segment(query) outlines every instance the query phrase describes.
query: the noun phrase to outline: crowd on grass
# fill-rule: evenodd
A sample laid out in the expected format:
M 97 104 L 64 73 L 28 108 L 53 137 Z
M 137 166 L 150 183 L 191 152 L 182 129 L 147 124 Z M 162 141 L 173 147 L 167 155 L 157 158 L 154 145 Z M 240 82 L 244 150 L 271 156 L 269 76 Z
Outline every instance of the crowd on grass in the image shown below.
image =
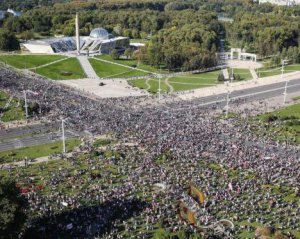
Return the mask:
M 86 142 L 82 147 L 82 153 L 78 152 L 68 159 L 69 166 L 60 168 L 39 179 L 47 189 L 47 193 L 40 191 L 33 191 L 26 194 L 30 204 L 29 214 L 33 215 L 27 226 L 50 238 L 56 238 L 60 235 L 71 238 L 150 238 L 156 229 L 163 228 L 169 233 L 185 230 L 187 236 L 199 233 L 198 229 L 181 222 L 177 216 L 176 202 L 181 199 L 187 201 L 187 187 L 191 182 L 205 194 L 205 203 L 197 209 L 197 220 L 201 227 L 207 227 L 206 236 L 216 233 L 213 228 L 220 219 L 231 220 L 235 226 L 234 230 L 218 232 L 219 238 L 236 238 L 242 233 L 253 231 L 256 225 L 264 225 L 282 231 L 289 238 L 295 238 L 294 233 L 300 229 L 299 176 L 300 161 L 298 148 L 290 142 L 281 142 L 273 140 L 268 134 L 260 135 L 252 131 L 252 126 L 242 119 L 221 120 L 209 114 L 212 109 L 196 107 L 200 101 L 196 99 L 188 102 L 171 102 L 167 104 L 153 104 L 154 99 L 143 97 L 93 100 L 60 85 L 39 77 L 19 75 L 7 69 L 0 69 L 0 90 L 4 90 L 15 96 L 21 97 L 24 90 L 29 90 L 36 93 L 29 96 L 29 100 L 38 102 L 48 119 L 54 121 L 60 118 L 66 118 L 68 126 L 77 131 L 88 131 L 94 134 L 113 134 L 119 144 L 110 149 L 119 153 L 105 156 L 101 150 Z M 16 179 L 33 180 L 39 175 L 30 175 L 21 170 L 17 170 Z M 138 147 L 126 147 L 127 142 L 138 142 Z M 156 184 L 165 185 L 159 189 L 152 187 Z M 39 171 L 48 170 L 41 165 Z M 29 235 L 35 232 L 28 230 Z

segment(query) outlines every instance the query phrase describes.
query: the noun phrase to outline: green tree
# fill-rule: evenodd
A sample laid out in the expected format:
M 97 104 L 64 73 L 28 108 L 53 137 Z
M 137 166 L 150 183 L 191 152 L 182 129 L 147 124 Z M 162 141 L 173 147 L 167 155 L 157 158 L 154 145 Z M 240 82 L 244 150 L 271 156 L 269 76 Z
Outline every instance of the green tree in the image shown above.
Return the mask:
M 20 36 L 22 36 L 20 37 L 26 41 L 30 40 L 34 38 L 34 33 L 32 31 L 28 30 L 23 32 L 22 32 Z
M 14 34 L 5 30 L 4 31 L 0 31 L 0 50 L 9 51 L 19 50 L 20 49 L 20 45 L 18 40 Z
M 131 58 L 133 54 L 133 51 L 129 48 L 127 48 L 124 53 L 124 55 L 125 55 L 127 59 Z
M 17 189 L 16 184 L 13 180 L 5 178 L 0 179 L 0 238 L 16 238 L 21 231 L 23 227 L 26 217 L 24 210 L 27 206 L 26 200 L 21 195 L 18 188 Z
M 113 49 L 110 53 L 111 58 L 115 60 L 119 59 L 119 55 L 117 50 L 115 49 Z

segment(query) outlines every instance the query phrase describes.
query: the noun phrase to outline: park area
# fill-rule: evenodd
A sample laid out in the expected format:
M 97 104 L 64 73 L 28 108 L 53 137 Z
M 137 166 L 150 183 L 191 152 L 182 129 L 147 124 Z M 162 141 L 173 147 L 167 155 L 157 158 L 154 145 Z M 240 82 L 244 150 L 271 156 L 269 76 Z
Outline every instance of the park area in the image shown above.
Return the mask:
M 84 72 L 79 62 L 76 58 L 68 58 L 68 59 L 43 67 L 35 69 L 34 72 L 35 72 L 41 75 L 54 80 L 62 80 L 77 79 L 81 79 L 86 77 Z
M 4 63 L 12 66 L 19 69 L 29 69 L 41 66 L 55 61 L 64 59 L 66 58 L 65 56 L 55 55 L 0 55 L 0 61 Z
M 169 93 L 182 91 L 193 90 L 198 88 L 209 87 L 225 83 L 218 80 L 218 75 L 222 74 L 222 70 L 215 70 L 215 71 L 193 74 L 184 74 L 184 73 L 176 75 L 171 76 L 167 78 L 161 78 L 161 93 Z M 159 79 L 155 78 L 150 79 L 141 79 L 129 80 L 128 82 L 131 86 L 146 90 L 149 92 L 154 94 L 158 92 L 159 86 Z M 233 69 L 233 74 L 239 75 L 240 81 L 252 79 L 251 72 L 247 69 Z M 229 73 L 231 74 L 232 70 L 231 68 L 228 68 Z
M 141 71 L 137 70 L 127 67 L 125 67 L 129 65 L 124 65 L 124 66 L 106 62 L 100 60 L 96 58 L 91 58 L 93 59 L 89 59 L 90 62 L 97 75 L 102 78 L 126 78 L 144 76 L 148 75 L 148 73 L 146 72 Z

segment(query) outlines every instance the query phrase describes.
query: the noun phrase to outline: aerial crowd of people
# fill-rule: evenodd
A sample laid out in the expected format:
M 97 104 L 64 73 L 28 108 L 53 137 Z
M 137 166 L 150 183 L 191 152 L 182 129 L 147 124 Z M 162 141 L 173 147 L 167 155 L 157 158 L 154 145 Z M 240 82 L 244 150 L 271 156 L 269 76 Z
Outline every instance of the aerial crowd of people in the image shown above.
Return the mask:
M 15 97 L 22 97 L 23 90 L 29 90 L 35 94 L 28 94 L 28 100 L 38 103 L 48 121 L 54 121 L 65 118 L 67 127 L 78 132 L 87 131 L 95 135 L 111 134 L 118 144 L 107 146 L 112 152 L 118 152 L 118 156 L 112 155 L 107 157 L 87 139 L 81 146 L 81 150 L 73 153 L 67 160 L 69 166 L 51 172 L 48 177 L 40 179 L 48 189 L 47 196 L 35 190 L 26 194 L 30 204 L 29 212 L 34 216 L 28 225 L 51 238 L 56 238 L 60 235 L 65 235 L 71 238 L 149 238 L 154 230 L 161 227 L 170 233 L 185 229 L 191 234 L 205 231 L 207 235 L 218 234 L 220 238 L 235 238 L 244 231 L 253 231 L 256 225 L 264 225 L 284 232 L 288 238 L 296 238 L 293 233 L 300 228 L 299 180 L 300 156 L 298 147 L 289 142 L 280 142 L 272 139 L 268 133 L 259 134 L 247 120 L 231 118 L 226 120 L 213 116 L 213 108 L 198 107 L 199 99 L 187 101 L 169 101 L 163 104 L 158 104 L 154 96 L 133 97 L 112 99 L 94 99 L 52 81 L 35 76 L 19 74 L 7 68 L 2 68 L 0 72 L 0 90 L 4 90 Z M 181 200 L 188 200 L 186 190 L 191 182 L 205 194 L 205 204 L 195 209 L 200 229 L 181 222 L 177 216 L 176 201 Z M 235 226 L 234 230 L 214 231 L 221 219 L 231 220 Z M 15 179 L 26 179 L 29 183 L 35 176 L 19 170 Z M 62 185 L 70 187 L 71 193 L 63 194 Z M 88 153 L 84 160 L 80 159 L 83 151 Z M 47 170 L 46 166 L 39 165 L 39 171 Z M 127 146 L 131 142 L 136 146 Z M 163 187 L 154 187 L 158 184 Z

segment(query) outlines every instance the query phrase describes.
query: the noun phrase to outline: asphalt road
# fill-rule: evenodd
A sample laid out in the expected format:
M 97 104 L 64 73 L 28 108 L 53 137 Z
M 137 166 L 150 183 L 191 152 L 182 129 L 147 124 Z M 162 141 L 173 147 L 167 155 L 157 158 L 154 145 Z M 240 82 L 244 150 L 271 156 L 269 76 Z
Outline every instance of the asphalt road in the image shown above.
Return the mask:
M 0 132 L 0 141 L 7 140 L 7 139 L 20 138 L 25 136 L 29 136 L 35 134 L 40 134 L 57 131 L 59 129 L 60 125 L 59 123 L 49 123 L 47 124 L 40 124 L 24 126 L 15 128 L 5 129 L 1 129 Z
M 230 92 L 229 96 L 230 100 L 243 99 L 245 103 L 255 101 L 263 100 L 279 96 L 283 96 L 285 86 L 285 82 L 279 82 L 281 83 L 276 83 L 257 87 Z M 180 110 L 185 108 L 196 107 L 201 107 L 205 108 L 209 106 L 217 106 L 221 108 L 226 105 L 226 100 L 227 94 L 217 94 L 219 95 L 214 95 L 206 97 L 203 97 L 193 100 L 191 105 L 191 101 L 186 101 L 185 105 L 180 104 L 180 107 L 167 106 L 168 109 Z M 289 81 L 287 89 L 287 94 L 292 93 L 299 92 L 300 96 L 300 79 L 296 79 L 298 80 L 293 80 Z
M 60 126 L 59 121 L 58 123 L 39 125 L 34 125 L 4 130 L 0 130 L 0 151 L 10 150 L 16 148 L 27 147 L 36 145 L 45 144 L 56 141 L 61 140 L 61 133 L 57 132 Z M 237 99 L 244 99 L 244 103 L 262 100 L 279 96 L 283 96 L 285 86 L 285 82 L 281 82 L 268 85 L 251 88 L 238 91 L 231 92 L 229 97 L 231 101 Z M 201 107 L 205 108 L 215 106 L 222 109 L 226 104 L 226 100 L 227 94 L 221 94 L 199 98 L 192 101 L 187 101 L 178 107 L 173 106 L 177 104 L 165 105 L 168 110 L 180 110 L 193 107 Z M 297 92 L 300 94 L 300 79 L 289 81 L 287 90 L 287 94 Z M 76 133 L 70 131 L 66 131 L 66 138 L 72 138 L 78 136 Z
M 38 145 L 45 144 L 61 140 L 61 136 L 62 137 L 60 132 L 54 132 L 56 133 L 52 133 L 37 135 L 15 139 L 7 140 L 0 143 L 0 151 L 3 151 L 15 149 L 24 147 L 28 147 Z M 68 139 L 76 137 L 77 135 L 72 132 L 66 130 L 65 134 L 65 138 Z

